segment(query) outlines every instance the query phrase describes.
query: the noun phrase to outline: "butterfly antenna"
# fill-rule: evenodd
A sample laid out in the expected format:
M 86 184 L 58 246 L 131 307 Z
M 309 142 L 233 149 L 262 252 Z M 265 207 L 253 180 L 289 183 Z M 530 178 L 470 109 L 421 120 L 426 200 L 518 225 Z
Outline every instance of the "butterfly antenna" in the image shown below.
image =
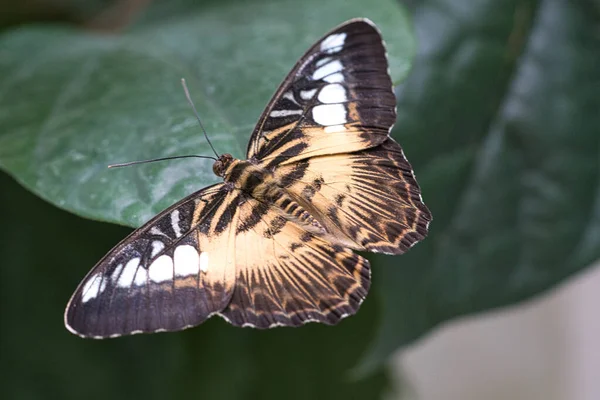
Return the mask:
M 115 168 L 122 167 L 139 164 L 150 163 L 160 161 L 171 160 L 175 159 L 188 158 L 199 158 L 217 160 L 216 158 L 210 156 L 190 155 L 185 155 L 181 156 L 176 156 L 168 157 L 153 159 L 120 163 L 108 165 L 108 168 Z
M 189 103 L 192 108 L 195 115 L 203 132 L 206 139 L 212 150 L 218 159 L 219 156 L 212 144 L 202 123 L 199 115 L 192 100 L 188 90 L 186 82 L 184 78 L 182 78 L 181 81 L 186 97 Z

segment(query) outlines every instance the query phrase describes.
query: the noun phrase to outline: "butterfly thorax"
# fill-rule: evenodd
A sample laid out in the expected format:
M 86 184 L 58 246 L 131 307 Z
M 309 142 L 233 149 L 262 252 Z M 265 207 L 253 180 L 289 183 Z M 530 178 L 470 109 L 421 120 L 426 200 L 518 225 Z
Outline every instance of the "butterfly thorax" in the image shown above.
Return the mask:
M 311 231 L 315 233 L 325 233 L 325 229 L 320 222 L 315 219 L 304 207 L 283 188 L 281 182 L 276 178 L 272 172 L 250 161 L 236 159 L 228 154 L 224 154 L 215 163 L 213 167 L 216 173 L 220 171 L 225 182 L 229 183 L 238 190 L 245 194 L 250 198 L 257 200 L 263 204 L 269 204 L 278 208 L 284 218 L 293 220 L 303 225 Z M 223 171 L 219 170 L 224 167 Z
M 224 167 L 221 176 L 225 182 L 232 184 L 235 188 L 255 197 L 264 198 L 265 192 L 269 191 L 269 187 L 273 187 L 277 186 L 272 173 L 262 167 L 247 160 L 242 160 L 236 159 L 226 153 L 216 161 L 213 169 L 217 170 L 222 167 L 217 163 L 221 162 Z
M 222 154 L 213 165 L 213 171 L 217 176 L 222 177 L 224 181 L 231 184 L 236 188 L 254 197 L 261 199 L 265 198 L 266 192 L 270 192 L 277 186 L 272 173 L 262 167 L 247 160 L 236 159 L 231 154 Z

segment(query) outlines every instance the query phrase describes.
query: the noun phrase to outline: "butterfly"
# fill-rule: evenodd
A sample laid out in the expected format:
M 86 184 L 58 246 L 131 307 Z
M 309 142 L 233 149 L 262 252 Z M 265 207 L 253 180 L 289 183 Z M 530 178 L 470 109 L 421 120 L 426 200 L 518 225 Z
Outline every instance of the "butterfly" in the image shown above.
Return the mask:
M 282 326 L 299 326 L 308 322 L 319 322 L 332 325 L 357 312 L 370 287 L 370 264 L 356 250 L 401 255 L 427 235 L 431 214 L 424 203 L 412 169 L 401 148 L 389 135 L 396 118 L 396 106 L 383 40 L 376 26 L 368 19 L 353 19 L 342 24 L 317 41 L 300 59 L 279 87 L 260 118 L 249 140 L 246 161 L 224 153 L 213 163 L 213 172 L 224 181 L 198 191 L 163 211 L 115 246 L 84 278 L 69 301 L 65 313 L 65 325 L 72 332 L 83 337 L 102 338 L 132 334 L 180 330 L 197 325 L 217 314 L 234 326 L 263 328 Z

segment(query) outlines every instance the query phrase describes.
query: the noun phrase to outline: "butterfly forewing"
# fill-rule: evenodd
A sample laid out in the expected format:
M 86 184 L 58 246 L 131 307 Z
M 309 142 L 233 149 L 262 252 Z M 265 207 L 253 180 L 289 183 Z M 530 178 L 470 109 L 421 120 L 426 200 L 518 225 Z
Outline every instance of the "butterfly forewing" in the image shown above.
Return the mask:
M 134 333 L 178 330 L 201 323 L 212 314 L 223 309 L 231 297 L 235 278 L 235 267 L 231 254 L 222 249 L 233 248 L 232 223 L 223 228 L 219 224 L 222 219 L 235 220 L 235 213 L 229 205 L 235 201 L 235 195 L 222 183 L 195 193 L 162 213 L 126 238 L 102 259 L 82 282 L 69 303 L 65 316 L 65 324 L 74 333 L 88 337 L 108 337 Z
M 368 21 L 356 20 L 343 25 L 327 34 L 304 55 L 286 78 L 261 116 L 249 142 L 247 155 L 249 159 L 256 159 L 270 167 L 324 154 L 345 153 L 375 146 L 385 141 L 396 117 L 394 96 L 383 42 L 377 28 Z

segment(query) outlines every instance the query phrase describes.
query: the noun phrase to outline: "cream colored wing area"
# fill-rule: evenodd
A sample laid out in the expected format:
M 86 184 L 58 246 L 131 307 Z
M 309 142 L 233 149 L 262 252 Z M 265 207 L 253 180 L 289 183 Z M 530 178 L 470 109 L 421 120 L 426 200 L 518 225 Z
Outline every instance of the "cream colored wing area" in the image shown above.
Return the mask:
M 349 250 L 317 237 L 297 222 L 287 218 L 280 209 L 271 206 L 265 209 L 265 204 L 249 197 L 239 207 L 239 223 L 235 241 L 236 283 L 230 303 L 220 314 L 233 325 L 266 328 L 277 326 L 298 326 L 308 322 L 322 322 L 328 324 L 335 324 L 345 317 L 354 314 L 367 294 L 370 283 L 370 268 L 367 260 Z
M 236 206 L 237 194 L 236 191 L 230 193 L 219 209 L 216 211 L 207 235 L 199 229 L 196 233 L 199 251 L 199 257 L 198 288 L 205 292 L 204 298 L 213 300 L 210 309 L 218 311 L 224 307 L 223 300 L 231 296 L 235 284 L 236 266 L 235 241 L 236 227 L 239 219 L 237 211 L 232 205 Z M 223 218 L 227 221 L 223 227 L 219 227 L 219 223 L 223 223 Z
M 354 249 L 395 254 L 403 253 L 427 235 L 431 214 L 423 202 L 420 189 L 416 181 L 411 167 L 398 144 L 390 138 L 383 144 L 373 148 L 354 153 L 340 154 L 312 158 L 303 162 L 279 167 L 275 171 L 276 178 L 303 207 L 323 224 L 330 233 L 339 239 L 342 244 Z
M 377 145 L 386 140 L 388 131 L 383 131 L 376 135 L 372 132 L 367 132 L 357 121 L 325 127 L 304 125 L 294 133 L 288 133 L 283 142 L 278 146 L 278 150 L 268 154 L 259 160 L 261 165 L 268 169 L 285 164 L 293 163 L 303 159 L 330 154 L 354 152 Z M 276 143 L 281 139 L 279 130 L 264 135 L 265 139 Z M 353 115 L 353 118 L 358 119 L 359 115 Z

